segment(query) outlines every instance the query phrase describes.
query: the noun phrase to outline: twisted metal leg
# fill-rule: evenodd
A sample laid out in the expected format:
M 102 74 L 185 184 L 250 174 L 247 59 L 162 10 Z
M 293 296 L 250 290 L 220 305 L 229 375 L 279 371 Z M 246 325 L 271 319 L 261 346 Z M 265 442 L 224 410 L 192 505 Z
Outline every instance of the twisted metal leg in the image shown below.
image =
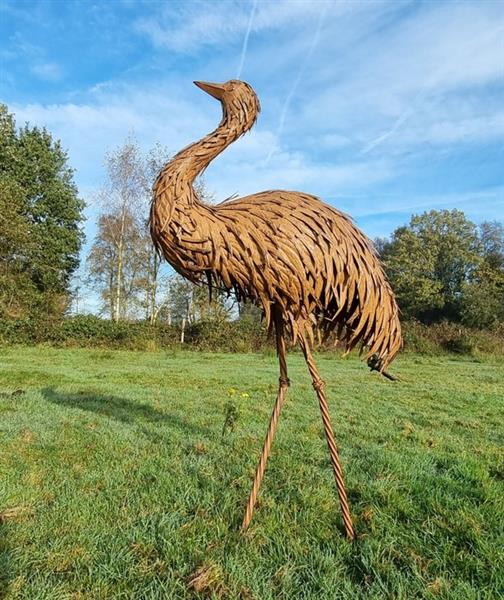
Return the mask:
M 338 451 L 335 440 L 327 402 L 324 390 L 325 384 L 320 375 L 308 345 L 305 339 L 301 338 L 300 344 L 309 370 L 318 399 L 327 442 L 334 474 L 340 504 L 347 538 L 352 541 L 355 537 L 354 530 L 346 493 L 342 468 Z
M 286 361 L 286 347 L 282 317 L 275 311 L 275 327 L 277 351 L 280 369 L 279 387 L 277 396 L 269 424 L 261 455 L 257 467 L 251 492 L 248 501 L 242 525 L 242 532 L 246 531 L 251 521 L 259 489 L 265 470 L 275 432 L 289 383 Z

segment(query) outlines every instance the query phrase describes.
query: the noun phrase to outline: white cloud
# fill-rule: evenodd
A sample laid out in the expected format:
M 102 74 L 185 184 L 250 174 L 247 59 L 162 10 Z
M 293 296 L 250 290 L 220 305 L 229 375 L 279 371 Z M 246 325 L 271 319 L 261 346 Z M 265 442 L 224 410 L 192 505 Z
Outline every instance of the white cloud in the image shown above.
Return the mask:
M 143 90 L 124 86 L 112 93 L 107 86 L 96 91 L 92 102 L 48 105 L 33 104 L 11 106 L 19 123 L 27 121 L 33 124 L 44 125 L 68 148 L 71 164 L 77 169 L 77 181 L 93 186 L 98 186 L 103 176 L 101 165 L 106 151 L 123 142 L 129 131 L 133 132 L 145 150 L 158 141 L 167 146 L 170 152 L 175 152 L 215 128 L 220 117 L 218 103 L 209 104 L 203 114 L 199 109 L 198 94 L 191 100 L 177 96 L 169 90 L 157 87 Z M 323 195 L 334 195 L 337 187 L 352 185 L 363 187 L 391 176 L 391 168 L 382 161 L 373 160 L 367 161 L 360 160 L 341 164 L 311 161 L 304 152 L 290 150 L 281 145 L 276 134 L 259 126 L 236 142 L 214 161 L 206 174 L 207 183 L 221 200 L 234 193 L 247 194 L 270 188 L 282 188 L 299 189 Z M 329 139 L 329 143 L 343 143 L 338 139 Z M 270 153 L 274 154 L 268 165 L 267 158 Z
M 42 62 L 40 63 L 36 63 L 31 67 L 31 71 L 38 77 L 43 80 L 56 82 L 62 79 L 63 75 L 63 70 L 59 64 L 52 62 Z
M 503 80 L 504 3 L 443 3 L 412 6 L 408 14 L 404 12 L 405 5 L 387 2 L 352 3 L 285 2 L 259 2 L 252 24 L 250 20 L 252 3 L 213 3 L 211 9 L 197 2 L 164 5 L 163 11 L 138 21 L 136 26 L 158 46 L 181 52 L 193 52 L 204 45 L 217 45 L 223 49 L 231 43 L 235 44 L 237 64 L 241 45 L 250 25 L 252 32 L 245 73 L 250 79 L 260 78 L 272 92 L 263 114 L 270 129 L 282 131 L 282 107 L 289 105 L 283 135 L 287 145 L 303 137 L 314 147 L 331 148 L 354 147 L 354 160 L 359 160 L 360 151 L 395 151 L 400 147 L 431 143 L 438 145 L 462 142 L 479 142 L 496 137 L 496 129 L 489 124 L 499 121 L 498 113 L 481 115 L 481 105 L 473 104 L 470 114 L 453 105 L 468 94 Z M 215 69 L 220 73 L 230 71 L 214 61 L 226 62 L 231 52 L 210 57 L 206 69 Z M 321 13 L 320 41 L 311 58 L 307 59 Z M 304 60 L 307 66 L 298 82 L 299 66 Z
M 479 142 L 489 142 L 500 139 L 504 141 L 504 110 L 490 115 L 467 118 L 452 119 L 448 117 L 425 124 L 420 127 L 411 127 L 398 134 L 400 144 L 413 144 L 426 143 L 444 145 Z
M 197 1 L 188 3 L 165 3 L 162 11 L 148 17 L 140 18 L 136 24 L 137 31 L 147 36 L 154 45 L 169 48 L 178 52 L 193 52 L 200 47 L 233 43 L 243 38 L 249 28 L 251 4 L 243 2 L 213 2 L 210 6 L 208 2 Z M 256 32 L 281 29 L 287 26 L 305 26 L 317 19 L 322 4 L 331 5 L 330 1 L 322 2 L 279 0 L 275 2 L 259 2 L 252 22 L 250 26 L 252 31 Z M 341 13 L 352 9 L 352 3 L 340 2 L 335 9 Z
M 472 105 L 470 115 L 464 107 L 464 113 L 456 107 L 457 102 L 464 104 L 466 96 L 486 95 L 488 87 L 504 83 L 504 3 L 439 3 L 425 5 L 412 12 L 411 16 L 387 24 L 377 31 L 371 27 L 364 43 L 352 46 L 351 51 L 339 60 L 337 55 L 341 50 L 338 40 L 338 30 L 332 30 L 333 42 L 327 31 L 314 58 L 323 65 L 321 70 L 316 70 L 298 103 L 298 113 L 291 118 L 291 124 L 299 130 L 301 122 L 307 130 L 330 131 L 327 115 L 338 121 L 339 131 L 344 134 L 351 131 L 353 139 L 360 140 L 361 146 L 369 151 L 378 146 L 388 148 L 395 143 L 400 132 L 407 127 L 435 131 L 435 123 L 443 119 L 448 104 L 450 121 L 455 124 L 460 112 L 460 120 L 479 119 L 488 99 Z M 439 143 L 442 136 L 435 136 L 435 143 Z M 412 136 L 403 137 L 414 143 Z M 425 141 L 425 135 L 418 140 Z
M 379 160 L 344 161 L 340 163 L 325 161 L 312 161 L 307 154 L 297 151 L 290 151 L 281 145 L 276 135 L 270 131 L 259 129 L 255 132 L 246 136 L 234 144 L 215 160 L 205 175 L 208 186 L 215 192 L 217 198 L 223 198 L 235 194 L 246 195 L 269 189 L 284 189 L 304 191 L 325 198 L 334 197 L 350 189 L 366 189 L 371 185 L 392 177 L 392 166 L 385 161 Z
M 176 151 L 208 131 L 214 124 L 208 114 L 204 115 L 185 99 L 177 97 L 176 90 L 157 85 L 141 89 L 137 87 L 116 84 L 115 86 L 104 86 L 91 93 L 86 102 L 73 102 L 53 104 L 11 104 L 10 108 L 15 114 L 17 122 L 21 124 L 27 121 L 35 125 L 45 125 L 55 137 L 61 139 L 64 147 L 68 149 L 72 166 L 77 169 L 77 180 L 88 185 L 97 185 L 103 175 L 101 167 L 106 151 L 122 143 L 129 133 L 134 133 L 143 147 L 148 148 L 158 140 L 172 151 Z
M 4 63 L 2 71 L 2 79 L 7 71 L 5 67 L 8 63 L 14 63 L 21 58 L 26 65 L 26 68 L 38 78 L 42 80 L 55 82 L 61 80 L 64 74 L 64 71 L 60 64 L 55 61 L 47 59 L 47 54 L 45 49 L 22 36 L 20 33 L 15 31 L 11 36 L 5 48 L 1 50 L 0 55 Z M 13 9 L 15 14 L 20 18 L 24 11 L 17 11 L 11 6 L 9 10 Z

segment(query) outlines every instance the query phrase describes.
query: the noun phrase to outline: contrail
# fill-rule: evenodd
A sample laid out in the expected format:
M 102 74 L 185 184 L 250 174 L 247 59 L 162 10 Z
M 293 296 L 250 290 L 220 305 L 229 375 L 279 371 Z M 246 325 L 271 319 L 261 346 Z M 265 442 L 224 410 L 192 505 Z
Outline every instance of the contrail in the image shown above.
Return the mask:
M 319 15 L 317 26 L 308 51 L 302 63 L 295 81 L 287 96 L 282 110 L 276 135 L 279 138 L 283 130 L 284 125 L 287 113 L 292 99 L 301 81 L 312 54 L 318 43 L 323 22 L 329 3 L 324 3 L 323 8 Z M 266 165 L 268 164 L 275 150 L 272 147 L 266 159 Z
M 251 30 L 258 2 L 258 0 L 254 0 L 249 19 L 246 33 L 244 39 L 242 49 L 240 62 L 236 78 L 240 79 L 243 68 L 248 46 L 248 43 Z
M 413 100 L 411 104 L 397 119 L 391 128 L 370 142 L 362 149 L 361 153 L 366 154 L 379 145 L 384 141 L 391 136 L 413 115 L 418 111 L 428 93 L 439 79 L 438 75 L 430 82 L 422 87 Z
M 399 116 L 390 129 L 371 141 L 362 149 L 361 153 L 365 154 L 369 152 L 391 136 L 407 121 L 419 111 L 426 97 L 440 80 L 450 71 L 450 65 L 446 65 L 442 68 L 438 69 L 430 79 L 421 88 L 414 98 L 409 107 Z M 504 30 L 504 27 L 499 27 L 492 31 L 486 36 L 473 48 L 473 52 L 480 49 L 490 40 Z

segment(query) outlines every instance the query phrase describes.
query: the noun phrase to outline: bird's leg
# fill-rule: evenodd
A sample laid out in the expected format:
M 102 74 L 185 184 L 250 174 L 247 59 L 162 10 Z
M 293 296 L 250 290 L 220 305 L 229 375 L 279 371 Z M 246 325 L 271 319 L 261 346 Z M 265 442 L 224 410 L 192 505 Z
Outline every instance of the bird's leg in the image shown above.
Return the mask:
M 246 531 L 251 521 L 259 489 L 264 473 L 281 410 L 285 400 L 286 393 L 289 383 L 286 361 L 286 342 L 285 342 L 283 321 L 281 316 L 276 309 L 274 313 L 277 351 L 280 369 L 279 386 L 278 393 L 269 424 L 261 455 L 257 467 L 251 492 L 248 501 L 242 525 L 242 531 Z
M 300 343 L 313 383 L 318 399 L 323 423 L 338 493 L 346 533 L 348 540 L 353 540 L 355 536 L 344 483 L 343 473 L 338 450 L 336 445 L 327 402 L 324 389 L 326 385 L 321 378 L 307 342 L 305 338 L 301 337 Z

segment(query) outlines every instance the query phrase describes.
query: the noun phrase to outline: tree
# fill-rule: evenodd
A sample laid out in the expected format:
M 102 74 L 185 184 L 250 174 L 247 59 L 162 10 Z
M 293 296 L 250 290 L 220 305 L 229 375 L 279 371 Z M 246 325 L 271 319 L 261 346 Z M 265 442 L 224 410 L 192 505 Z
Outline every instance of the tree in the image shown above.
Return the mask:
M 98 231 L 88 258 L 88 268 L 91 285 L 100 292 L 104 304 L 103 308 L 110 312 L 110 317 L 116 321 L 122 318 L 142 316 L 154 324 L 163 301 L 159 296 L 167 270 L 153 246 L 147 226 L 147 217 L 150 204 L 152 182 L 167 159 L 167 152 L 158 144 L 145 156 L 134 138 L 130 137 L 120 146 L 107 154 L 105 159 L 106 182 L 98 197 L 102 210 L 98 220 Z
M 98 220 L 98 230 L 87 260 L 87 264 L 91 285 L 100 292 L 103 303 L 103 308 L 113 320 L 117 320 L 135 315 L 137 286 L 138 279 L 141 278 L 144 265 L 144 242 L 141 231 L 134 217 L 128 210 L 124 209 L 117 213 L 102 214 Z
M 144 283 L 145 297 L 145 307 L 146 317 L 153 325 L 156 321 L 159 313 L 163 306 L 165 306 L 168 299 L 166 292 L 168 287 L 168 278 L 167 267 L 163 263 L 162 259 L 154 247 L 149 233 L 146 227 L 144 231 L 146 263 Z M 168 160 L 169 156 L 166 149 L 158 143 L 150 150 L 146 158 L 145 165 L 146 176 L 145 181 L 148 188 L 146 188 L 146 195 L 150 204 L 152 191 L 152 184 Z M 164 289 L 165 290 L 164 299 L 159 292 Z
M 68 158 L 58 141 L 54 141 L 48 131 L 27 125 L 18 131 L 12 116 L 5 105 L 0 105 L 0 219 L 0 229 L 2 293 L 0 297 L 0 311 L 7 316 L 19 316 L 32 313 L 51 315 L 63 314 L 68 301 L 70 280 L 79 263 L 79 252 L 83 239 L 83 234 L 80 228 L 84 204 L 78 197 L 77 189 L 73 181 L 73 171 L 67 164 Z M 13 292 L 17 288 L 19 292 L 14 299 Z
M 181 324 L 204 318 L 220 318 L 226 311 L 218 293 L 212 306 L 208 307 L 208 293 L 173 275 L 173 271 L 154 249 L 147 225 L 147 216 L 150 205 L 152 183 L 168 159 L 168 151 L 158 144 L 145 156 L 136 142 L 131 136 L 125 143 L 106 156 L 107 181 L 98 198 L 103 208 L 98 220 L 98 230 L 87 261 L 90 284 L 101 293 L 104 308 L 116 322 L 121 318 L 142 317 L 154 324 L 160 315 L 167 320 Z M 202 197 L 209 198 L 203 183 L 199 181 L 195 191 Z
M 143 159 L 136 143 L 131 139 L 117 149 L 107 154 L 106 159 L 106 165 L 108 181 L 104 193 L 109 212 L 107 216 L 110 221 L 108 238 L 112 245 L 112 251 L 110 255 L 114 258 L 113 271 L 109 275 L 109 280 L 113 281 L 112 318 L 116 321 L 127 312 L 123 305 L 126 286 L 123 280 L 127 266 L 125 256 L 128 251 L 126 243 L 128 238 L 135 238 L 139 227 L 139 219 L 138 208 L 142 206 L 146 187 Z
M 35 303 L 36 291 L 33 281 L 31 280 L 29 268 L 30 262 L 29 257 L 32 252 L 32 241 L 28 221 L 23 215 L 24 195 L 22 189 L 14 180 L 0 176 L 0 314 L 13 318 L 22 316 Z
M 467 219 L 462 211 L 455 210 L 431 211 L 412 217 L 408 226 L 399 227 L 393 234 L 390 244 L 384 244 L 382 259 L 398 299 L 399 306 L 406 317 L 414 317 L 426 322 L 430 322 L 444 318 L 459 320 L 461 315 L 461 300 L 464 288 L 481 262 L 480 242 L 475 225 Z
M 461 317 L 463 322 L 469 326 L 478 328 L 489 327 L 500 321 L 504 321 L 504 227 L 502 223 L 495 222 L 484 222 L 480 225 L 481 261 L 472 274 L 470 280 L 464 284 L 461 302 Z
M 385 255 L 389 248 L 391 241 L 387 238 L 378 237 L 373 240 L 373 242 L 374 248 L 376 252 L 380 257 Z
M 212 301 L 209 303 L 209 292 L 206 286 L 204 287 L 196 285 L 177 274 L 170 278 L 169 287 L 169 302 L 171 319 L 174 324 L 181 324 L 183 320 L 189 324 L 204 320 L 213 321 L 223 321 L 228 319 L 231 309 L 231 304 L 228 300 L 227 293 L 217 289 L 212 289 Z
M 484 260 L 490 268 L 500 272 L 504 271 L 504 224 L 497 221 L 491 222 L 483 222 L 480 226 L 480 234 L 482 249 L 482 253 Z
M 499 322 L 504 321 L 504 278 L 501 274 L 499 278 L 495 272 L 482 269 L 478 271 L 476 277 L 471 281 L 464 284 L 461 300 L 461 319 L 463 323 L 471 327 L 480 328 L 490 327 Z

